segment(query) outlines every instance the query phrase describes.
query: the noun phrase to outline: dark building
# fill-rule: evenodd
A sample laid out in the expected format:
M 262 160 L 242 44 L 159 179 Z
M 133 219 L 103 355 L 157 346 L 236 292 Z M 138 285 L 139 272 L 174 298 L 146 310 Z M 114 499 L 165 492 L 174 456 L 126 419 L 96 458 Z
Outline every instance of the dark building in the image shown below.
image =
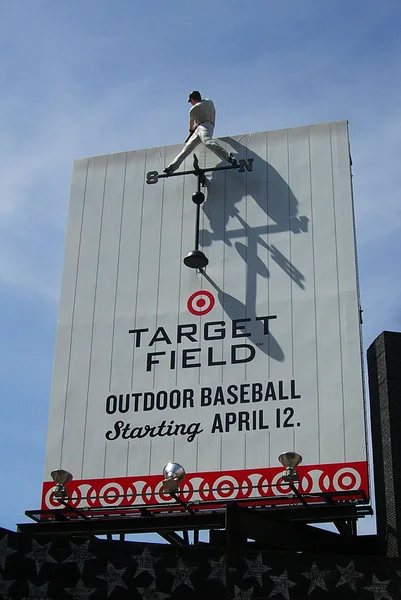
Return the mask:
M 399 557 L 401 553 L 401 376 L 401 333 L 384 331 L 376 339 L 369 348 L 367 353 L 368 361 L 371 418 L 377 525 L 378 536 L 384 553 L 390 557 Z
M 94 537 L 55 536 L 35 537 L 0 530 L 0 563 L 2 567 L 0 581 L 0 598 L 14 600 L 52 598 L 58 600 L 81 599 L 100 600 L 162 600 L 166 599 L 179 600 L 271 599 L 276 600 L 334 599 L 399 600 L 401 596 L 401 560 L 371 555 L 335 554 L 325 553 L 266 551 L 251 547 L 239 548 L 228 560 L 224 547 L 204 545 L 177 546 L 101 540 Z

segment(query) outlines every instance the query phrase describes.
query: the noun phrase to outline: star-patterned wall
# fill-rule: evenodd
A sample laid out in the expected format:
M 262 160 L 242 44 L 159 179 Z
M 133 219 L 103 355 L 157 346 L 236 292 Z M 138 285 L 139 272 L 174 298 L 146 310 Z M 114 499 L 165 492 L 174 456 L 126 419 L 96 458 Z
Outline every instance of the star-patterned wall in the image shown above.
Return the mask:
M 267 552 L 250 549 L 240 555 L 235 551 L 228 564 L 224 549 L 206 545 L 176 546 L 103 540 L 96 538 L 49 537 L 34 539 L 29 536 L 0 529 L 0 598 L 14 600 L 53 598 L 57 600 L 120 600 L 124 599 L 141 600 L 213 600 L 229 598 L 233 600 L 269 599 L 278 600 L 330 599 L 393 600 L 401 599 L 401 560 L 372 556 L 317 555 L 282 552 Z

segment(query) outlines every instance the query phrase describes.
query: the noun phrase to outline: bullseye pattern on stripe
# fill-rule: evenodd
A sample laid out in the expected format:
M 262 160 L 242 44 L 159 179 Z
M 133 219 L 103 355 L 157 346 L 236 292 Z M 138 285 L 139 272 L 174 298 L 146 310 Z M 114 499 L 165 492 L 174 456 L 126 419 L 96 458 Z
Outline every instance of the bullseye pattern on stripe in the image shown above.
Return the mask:
M 202 508 L 203 503 L 220 501 L 224 504 L 227 500 L 247 500 L 251 503 L 258 499 L 258 504 L 279 504 L 291 502 L 291 488 L 282 481 L 282 469 L 271 468 L 267 469 L 188 474 L 180 488 L 180 497 L 186 502 L 201 502 L 196 508 Z M 161 475 L 143 477 L 128 477 L 111 480 L 104 479 L 81 481 L 74 480 L 68 484 L 71 505 L 77 508 L 103 508 L 126 507 L 172 503 L 171 495 L 163 492 Z M 367 495 L 368 486 L 366 461 L 344 465 L 320 465 L 299 468 L 300 482 L 298 488 L 301 493 L 306 494 L 326 492 L 351 492 L 363 489 Z M 47 509 L 61 507 L 53 498 L 54 483 L 44 482 L 42 508 Z M 352 499 L 352 494 L 346 498 Z

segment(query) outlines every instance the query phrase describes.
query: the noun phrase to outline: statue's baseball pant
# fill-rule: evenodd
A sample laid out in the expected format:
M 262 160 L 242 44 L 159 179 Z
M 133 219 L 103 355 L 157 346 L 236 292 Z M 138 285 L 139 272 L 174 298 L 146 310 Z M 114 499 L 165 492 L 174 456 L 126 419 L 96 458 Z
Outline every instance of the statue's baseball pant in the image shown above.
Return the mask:
M 214 129 L 214 125 L 208 121 L 198 125 L 196 130 L 180 152 L 168 166 L 167 168 L 173 171 L 175 171 L 185 159 L 201 142 L 218 156 L 221 160 L 228 160 L 229 154 L 219 143 L 212 139 Z

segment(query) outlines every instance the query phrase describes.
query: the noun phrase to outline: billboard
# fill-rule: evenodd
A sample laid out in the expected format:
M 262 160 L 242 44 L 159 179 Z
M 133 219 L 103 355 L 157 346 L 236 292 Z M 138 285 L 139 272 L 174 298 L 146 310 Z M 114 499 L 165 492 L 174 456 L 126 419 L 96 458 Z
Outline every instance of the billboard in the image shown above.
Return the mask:
M 43 509 L 60 505 L 52 499 L 50 470 L 63 467 L 75 476 L 69 487 L 75 506 L 135 506 L 143 503 L 158 504 L 172 499 L 161 492 L 162 468 L 171 460 L 183 465 L 188 474 L 181 489 L 186 500 L 212 501 L 264 497 L 288 502 L 289 487 L 280 483 L 282 468 L 276 457 L 285 450 L 302 454 L 300 490 L 306 493 L 368 491 L 359 315 L 350 159 L 347 122 L 338 122 L 242 135 L 221 140 L 227 149 L 243 161 L 243 169 L 207 172 L 206 200 L 201 209 L 199 245 L 210 262 L 203 272 L 184 266 L 183 257 L 194 248 L 195 207 L 190 199 L 198 184 L 193 174 L 159 179 L 148 172 L 161 172 L 180 148 L 176 145 L 77 160 L 74 165 L 57 335 L 42 504 Z M 201 145 L 196 151 L 201 168 L 220 165 L 215 155 Z M 191 156 L 180 171 L 193 169 Z

